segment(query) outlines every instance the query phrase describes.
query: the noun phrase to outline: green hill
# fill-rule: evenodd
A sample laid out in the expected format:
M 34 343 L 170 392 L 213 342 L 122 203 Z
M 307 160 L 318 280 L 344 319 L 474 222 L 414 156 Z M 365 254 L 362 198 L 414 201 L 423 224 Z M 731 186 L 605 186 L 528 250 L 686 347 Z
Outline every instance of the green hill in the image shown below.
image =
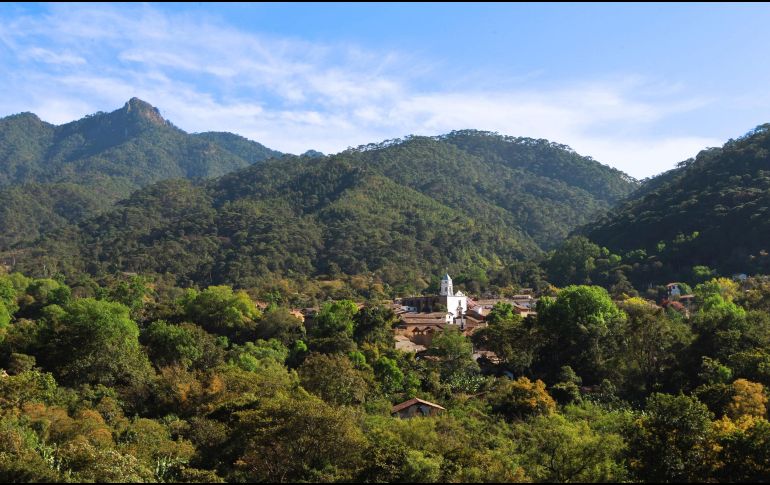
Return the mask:
M 0 226 L 6 228 L 0 239 L 0 248 L 5 248 L 22 241 L 31 241 L 43 233 L 110 207 L 112 203 L 129 195 L 135 190 L 161 180 L 173 178 L 212 178 L 281 154 L 260 144 L 230 133 L 214 133 L 188 134 L 162 118 L 158 110 L 147 103 L 133 97 L 120 109 L 110 113 L 97 113 L 67 124 L 56 126 L 42 121 L 34 114 L 24 113 L 0 119 L 0 202 Z
M 517 260 L 536 258 L 575 228 L 632 191 L 638 185 L 622 173 L 574 153 L 566 147 L 539 140 L 504 137 L 487 132 L 465 131 L 438 137 L 415 137 L 359 147 L 332 156 L 275 158 L 202 184 L 180 181 L 163 182 L 141 190 L 109 212 L 46 238 L 35 248 L 15 253 L 25 271 L 39 274 L 43 260 L 48 271 L 101 273 L 115 271 L 172 273 L 179 283 L 257 285 L 276 278 L 333 277 L 340 275 L 368 275 L 383 283 L 410 288 L 423 285 L 441 270 L 497 269 Z
M 651 180 L 618 209 L 580 231 L 596 243 L 618 253 L 641 249 L 673 275 L 687 276 L 694 266 L 706 266 L 723 274 L 770 272 L 770 212 L 770 124 L 764 124 L 739 139 L 728 141 L 722 148 L 713 148 L 700 152 L 697 157 L 681 163 L 677 168 Z

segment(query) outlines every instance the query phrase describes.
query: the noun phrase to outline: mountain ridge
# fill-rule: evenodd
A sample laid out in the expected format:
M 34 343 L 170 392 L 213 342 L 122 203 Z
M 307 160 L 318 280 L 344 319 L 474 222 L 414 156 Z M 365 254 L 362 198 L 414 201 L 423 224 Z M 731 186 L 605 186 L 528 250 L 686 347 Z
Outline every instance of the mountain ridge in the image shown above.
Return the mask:
M 0 249 L 30 241 L 65 224 L 77 222 L 108 208 L 117 201 L 130 195 L 133 191 L 161 180 L 173 178 L 208 178 L 218 176 L 283 154 L 235 134 L 216 133 L 188 134 L 163 118 L 159 109 L 135 96 L 113 112 L 98 112 L 58 126 L 43 121 L 33 113 L 26 112 L 0 118 L 0 199 L 6 203 L 0 209 L 0 226 L 10 228 L 0 238 Z M 76 193 L 87 209 L 83 211 L 73 207 L 65 198 Z
M 690 276 L 681 272 L 696 266 L 706 266 L 723 274 L 763 272 L 770 271 L 770 258 L 764 256 L 770 249 L 770 200 L 770 124 L 763 124 L 736 139 L 730 140 L 722 146 L 701 151 L 696 157 L 681 163 L 677 167 L 652 179 L 614 211 L 576 231 L 598 244 L 621 254 L 634 250 L 642 250 L 673 271 L 680 276 Z
M 503 269 L 513 262 L 536 259 L 558 242 L 577 224 L 606 209 L 637 186 L 625 175 L 546 140 L 512 139 L 466 130 L 447 137 L 410 137 L 397 143 L 388 141 L 324 156 L 287 156 L 274 158 L 201 183 L 163 182 L 141 189 L 111 211 L 44 239 L 37 247 L 29 246 L 27 264 L 45 259 L 48 267 L 70 274 L 118 271 L 167 273 L 177 275 L 179 284 L 235 284 L 248 287 L 283 278 L 318 278 L 333 275 L 368 275 L 381 283 L 417 291 L 440 269 Z M 550 162 L 599 175 L 566 174 L 547 175 L 544 169 Z M 476 154 L 462 148 L 473 144 Z M 498 153 L 501 147 L 509 151 L 504 155 Z

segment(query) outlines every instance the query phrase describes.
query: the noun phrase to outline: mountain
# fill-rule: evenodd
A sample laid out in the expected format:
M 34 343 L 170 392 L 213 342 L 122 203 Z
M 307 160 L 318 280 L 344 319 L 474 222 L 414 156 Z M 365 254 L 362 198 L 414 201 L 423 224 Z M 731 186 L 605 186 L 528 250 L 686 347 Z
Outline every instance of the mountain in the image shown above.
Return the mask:
M 383 283 L 414 289 L 445 268 L 458 272 L 501 268 L 513 261 L 536 258 L 580 224 L 605 211 L 639 185 L 627 175 L 579 155 L 567 147 L 542 140 L 505 137 L 488 132 L 460 131 L 437 137 L 411 137 L 358 147 L 330 156 L 271 159 L 202 184 L 179 181 L 162 182 L 140 190 L 108 212 L 45 238 L 38 246 L 16 254 L 27 272 L 39 272 L 43 260 L 49 270 L 98 274 L 117 270 L 174 274 L 180 284 L 230 283 L 247 286 L 275 279 L 346 275 L 369 275 Z
M 770 271 L 770 141 L 770 124 L 764 124 L 737 139 L 728 141 L 723 147 L 704 150 L 693 159 L 683 162 L 676 168 L 650 180 L 621 206 L 596 222 L 583 228 L 579 232 L 598 244 L 619 253 L 640 249 L 674 273 L 685 276 L 696 266 L 706 266 L 723 274 L 766 272 Z
M 204 133 L 191 135 L 177 128 L 161 116 L 158 109 L 139 99 L 133 97 L 121 109 L 108 113 L 97 113 L 67 124 L 56 126 L 42 121 L 31 112 L 0 119 L 0 187 L 28 183 L 68 182 L 82 184 L 91 179 L 106 176 L 124 179 L 129 185 L 142 186 L 164 179 L 177 178 L 215 177 L 280 154 L 257 143 L 229 133 Z
M 139 99 L 133 97 L 120 109 L 110 113 L 97 113 L 67 124 L 56 126 L 42 121 L 33 113 L 24 113 L 0 119 L 0 200 L 6 203 L 0 207 L 0 227 L 11 228 L 0 237 L 0 248 L 24 241 L 30 241 L 49 230 L 104 209 L 137 189 L 161 180 L 173 178 L 213 178 L 281 154 L 260 144 L 230 133 L 213 133 L 187 134 L 163 118 L 158 109 Z M 76 200 L 83 204 L 72 207 Z
M 245 165 L 238 163 L 239 167 L 223 167 L 216 171 L 220 174 L 227 173 L 237 168 L 263 161 L 269 158 L 276 158 L 280 157 L 284 154 L 268 148 L 258 143 L 236 134 L 225 132 L 206 132 L 191 135 L 193 139 L 205 141 L 226 150 L 231 154 L 236 156 L 247 163 Z M 210 176 L 216 176 L 213 172 Z

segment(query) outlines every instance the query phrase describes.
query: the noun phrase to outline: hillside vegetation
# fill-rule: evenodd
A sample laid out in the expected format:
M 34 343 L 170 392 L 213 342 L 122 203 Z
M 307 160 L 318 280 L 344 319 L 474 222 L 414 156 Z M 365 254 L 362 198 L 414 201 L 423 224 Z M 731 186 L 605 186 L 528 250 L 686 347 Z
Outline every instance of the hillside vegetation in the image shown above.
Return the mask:
M 637 185 L 622 173 L 576 154 L 566 147 L 541 140 L 509 138 L 485 132 L 465 131 L 438 137 L 416 137 L 351 149 L 336 155 L 316 157 L 286 157 L 270 160 L 201 184 L 182 181 L 162 182 L 137 192 L 109 212 L 51 235 L 33 247 L 17 253 L 21 268 L 38 275 L 44 260 L 48 271 L 100 274 L 116 271 L 172 273 L 181 284 L 231 284 L 251 286 L 282 279 L 368 275 L 373 281 L 414 292 L 428 285 L 430 278 L 448 267 L 463 272 L 503 268 L 516 261 L 536 259 L 579 224 L 606 210 Z M 547 166 L 555 167 L 549 176 Z
M 764 274 L 770 272 L 770 136 L 770 124 L 758 127 L 740 138 L 728 141 L 723 147 L 704 150 L 694 158 L 681 163 L 678 167 L 646 182 L 638 192 L 598 221 L 587 225 L 578 231 L 594 243 L 622 256 L 629 264 L 639 264 L 641 270 L 651 273 L 649 279 L 681 278 L 688 281 L 714 273 L 729 275 L 737 273 Z
M 42 121 L 33 113 L 24 113 L 0 119 L 0 202 L 0 226 L 5 229 L 0 237 L 0 250 L 21 242 L 31 242 L 42 234 L 108 209 L 115 201 L 127 197 L 135 190 L 161 180 L 175 178 L 212 178 L 282 154 L 239 136 L 228 133 L 214 133 L 188 134 L 162 118 L 158 109 L 136 98 L 132 98 L 120 109 L 110 113 L 97 113 L 73 122 L 57 126 Z

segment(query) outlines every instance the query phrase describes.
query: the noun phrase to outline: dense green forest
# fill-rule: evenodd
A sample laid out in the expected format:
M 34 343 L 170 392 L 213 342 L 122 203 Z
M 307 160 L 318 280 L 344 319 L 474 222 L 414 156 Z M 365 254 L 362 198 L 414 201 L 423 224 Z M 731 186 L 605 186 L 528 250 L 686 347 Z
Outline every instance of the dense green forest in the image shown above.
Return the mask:
M 510 265 L 535 259 L 562 240 L 574 228 L 615 204 L 638 185 L 628 176 L 545 140 L 505 137 L 488 132 L 462 131 L 439 137 L 414 137 L 350 149 L 334 156 L 286 156 L 266 161 L 204 183 L 170 180 L 140 190 L 108 212 L 50 234 L 34 244 L 4 254 L 5 261 L 30 274 L 43 277 L 57 273 L 103 275 L 118 271 L 170 274 L 182 285 L 226 284 L 284 288 L 304 279 L 331 281 L 357 276 L 367 279 L 365 295 L 418 292 L 431 285 L 430 278 L 447 268 L 458 274 L 478 275 L 490 271 L 507 272 Z
M 641 187 L 618 206 L 595 221 L 579 228 L 540 262 L 542 273 L 533 280 L 544 279 L 558 286 L 573 284 L 599 284 L 609 289 L 616 296 L 641 294 L 658 301 L 665 297 L 665 283 L 682 282 L 693 286 L 716 276 L 736 276 L 770 274 L 770 222 L 766 215 L 770 202 L 770 125 L 761 125 L 738 139 L 728 141 L 723 147 L 704 150 L 693 159 L 682 162 L 674 169 L 642 183 Z
M 67 124 L 56 126 L 42 121 L 31 112 L 0 118 L 0 227 L 4 228 L 0 241 L 0 249 L 6 249 L 17 243 L 33 241 L 43 234 L 101 212 L 139 188 L 164 179 L 177 178 L 197 179 L 215 177 L 282 154 L 237 135 L 217 132 L 188 134 L 163 119 L 158 109 L 134 97 L 122 108 L 110 113 L 97 113 Z
M 390 309 L 374 301 L 361 305 L 345 300 L 324 302 L 312 321 L 302 322 L 280 305 L 258 306 L 249 294 L 223 285 L 194 290 L 138 275 L 95 280 L 87 278 L 69 286 L 56 279 L 34 279 L 17 273 L 0 275 L 0 459 L 0 477 L 6 482 L 50 481 L 211 482 L 234 481 L 515 482 L 745 482 L 766 480 L 770 473 L 770 424 L 767 420 L 770 352 L 770 280 L 754 277 L 740 284 L 724 278 L 710 280 L 694 288 L 697 298 L 688 315 L 633 297 L 614 301 L 598 286 L 568 286 L 540 299 L 537 317 L 520 318 L 505 304 L 498 304 L 489 316 L 489 325 L 468 339 L 451 327 L 435 337 L 424 358 L 395 350 L 391 328 L 396 318 Z M 391 418 L 391 406 L 414 396 L 446 407 L 437 417 Z M 496 351 L 501 363 L 472 359 L 472 346 Z
M 641 293 L 659 299 L 666 281 L 680 281 L 697 284 L 717 275 L 768 273 L 769 267 L 767 209 L 770 131 L 765 124 L 720 148 L 706 150 L 672 170 L 640 184 L 628 176 L 553 142 L 467 130 L 434 137 L 411 137 L 362 146 L 329 157 L 311 150 L 299 157 L 285 156 L 236 135 L 216 132 L 188 135 L 161 117 L 158 109 L 133 98 L 122 109 L 59 126 L 50 125 L 27 113 L 0 119 L 0 218 L 0 255 L 2 262 L 36 277 L 89 275 L 101 277 L 121 271 L 169 275 L 181 286 L 224 284 L 257 288 L 310 304 L 324 298 L 396 296 L 429 290 L 436 285 L 435 275 L 448 269 L 472 292 L 506 293 L 522 286 L 544 289 L 548 285 L 601 284 L 617 295 Z
M 267 482 L 737 482 L 766 481 L 770 473 L 770 277 L 768 208 L 770 189 L 770 125 L 765 125 L 642 183 L 556 143 L 469 130 L 433 137 L 412 137 L 352 148 L 329 157 L 313 150 L 299 156 L 283 155 L 231 133 L 186 134 L 162 118 L 158 110 L 134 98 L 123 109 L 56 127 L 25 113 L 0 120 L 0 477 L 5 481 Z M 539 298 L 534 316 L 519 317 L 511 305 L 499 302 L 470 338 L 448 325 L 420 355 L 394 349 L 392 296 L 436 292 L 439 274 L 454 273 L 457 288 L 473 295 L 511 295 L 528 286 Z M 416 396 L 447 408 L 434 417 L 393 418 L 392 406 Z M 667 294 L 665 284 L 674 280 L 693 297 L 687 301 Z M 314 306 L 306 321 L 291 310 Z M 477 350 L 492 351 L 497 359 L 472 357 Z
M 235 135 L 223 133 L 185 134 L 161 118 L 155 108 L 133 99 L 121 111 L 93 116 L 63 127 L 49 127 L 29 114 L 3 119 L 6 160 L 42 160 L 44 150 L 64 168 L 42 177 L 16 178 L 0 195 L 2 261 L 34 276 L 90 274 L 100 276 L 122 271 L 173 275 L 179 285 L 229 284 L 257 288 L 310 304 L 324 298 L 395 296 L 432 289 L 436 274 L 449 269 L 470 291 L 500 293 L 524 286 L 541 289 L 549 284 L 601 284 L 617 295 L 642 293 L 658 299 L 668 281 L 702 282 L 716 275 L 768 273 L 770 261 L 765 243 L 770 233 L 763 211 L 767 208 L 770 132 L 766 124 L 718 149 L 708 149 L 670 171 L 640 185 L 624 174 L 551 142 L 467 130 L 436 137 L 412 137 L 363 146 L 330 156 L 311 151 L 300 157 L 286 156 L 252 165 L 277 153 Z M 181 173 L 167 168 L 184 159 L 187 169 L 193 166 L 178 150 L 186 144 L 207 143 L 250 166 L 210 181 L 176 179 L 147 187 L 114 206 L 108 203 L 157 178 L 214 175 L 235 166 L 209 156 L 209 171 Z M 119 152 L 114 165 L 142 173 L 144 178 L 84 168 L 90 164 L 74 161 L 86 148 L 106 159 Z M 92 133 L 78 150 L 59 148 L 72 132 Z M 158 150 L 166 150 L 162 171 L 143 170 Z M 127 163 L 137 152 L 145 163 Z M 93 141 L 108 135 L 116 138 L 110 143 Z M 115 136 L 115 126 L 125 126 L 123 135 Z M 30 168 L 13 171 L 7 173 L 36 173 Z M 42 138 L 46 151 L 31 142 Z
M 738 273 L 770 273 L 770 163 L 770 125 L 764 124 L 737 139 L 728 141 L 723 147 L 704 150 L 694 158 L 681 163 L 678 167 L 645 183 L 640 190 L 620 206 L 605 214 L 603 218 L 582 228 L 580 232 L 596 244 L 620 255 L 634 253 L 631 258 L 658 265 L 659 278 L 693 278 L 696 266 L 727 275 Z

